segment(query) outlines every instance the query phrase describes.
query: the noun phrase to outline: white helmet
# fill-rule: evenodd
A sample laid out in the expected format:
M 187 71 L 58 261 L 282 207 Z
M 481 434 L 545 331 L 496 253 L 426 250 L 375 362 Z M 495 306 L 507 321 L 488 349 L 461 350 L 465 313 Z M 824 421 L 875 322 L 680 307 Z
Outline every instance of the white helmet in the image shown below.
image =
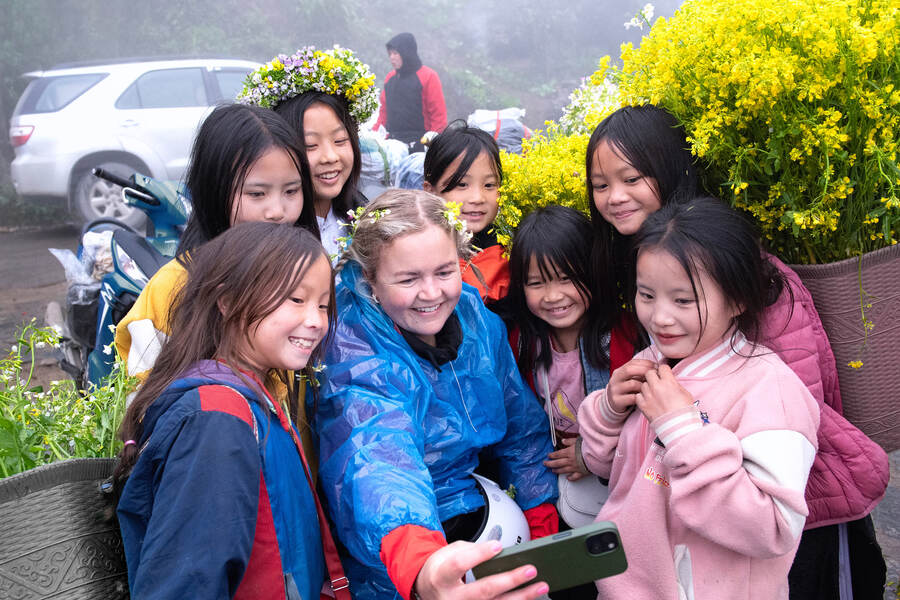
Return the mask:
M 510 546 L 531 540 L 529 525 L 522 510 L 511 497 L 494 482 L 477 474 L 473 474 L 479 489 L 485 499 L 485 515 L 481 528 L 475 537 L 475 542 L 482 542 L 492 540 L 499 540 L 504 548 Z
M 504 548 L 531 540 L 530 529 L 526 518 L 522 510 L 514 500 L 492 480 L 473 473 L 478 488 L 485 499 L 485 510 L 482 524 L 473 541 L 477 543 L 493 540 L 499 540 Z M 474 577 L 470 569 L 466 574 L 466 583 L 474 582 Z

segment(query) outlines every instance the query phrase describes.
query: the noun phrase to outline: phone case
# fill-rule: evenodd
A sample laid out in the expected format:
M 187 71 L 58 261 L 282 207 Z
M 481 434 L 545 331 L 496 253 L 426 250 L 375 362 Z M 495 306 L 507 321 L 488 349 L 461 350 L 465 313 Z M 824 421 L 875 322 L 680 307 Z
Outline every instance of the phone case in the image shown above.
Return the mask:
M 538 572 L 536 577 L 524 585 L 540 581 L 547 582 L 551 592 L 571 587 L 624 572 L 627 567 L 626 557 L 616 526 L 611 522 L 603 521 L 506 548 L 493 558 L 473 568 L 476 579 L 507 571 L 528 564 L 535 566 Z

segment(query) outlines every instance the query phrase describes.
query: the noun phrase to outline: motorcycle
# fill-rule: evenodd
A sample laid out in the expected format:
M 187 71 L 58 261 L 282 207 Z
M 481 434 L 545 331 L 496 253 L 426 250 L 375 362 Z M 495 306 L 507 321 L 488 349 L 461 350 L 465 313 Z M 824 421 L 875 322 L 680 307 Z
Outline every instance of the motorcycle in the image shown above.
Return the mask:
M 60 368 L 73 377 L 79 387 L 98 386 L 111 371 L 115 361 L 114 343 L 115 327 L 131 308 L 145 285 L 157 270 L 175 256 L 181 234 L 191 211 L 189 199 L 178 186 L 137 173 L 125 179 L 96 167 L 92 172 L 95 176 L 122 187 L 122 195 L 125 202 L 140 209 L 147 215 L 146 230 L 143 235 L 125 223 L 112 218 L 101 218 L 86 224 L 82 230 L 77 256 L 68 250 L 50 250 L 63 264 L 68 282 L 65 309 L 56 301 L 47 306 L 46 322 L 61 334 Z

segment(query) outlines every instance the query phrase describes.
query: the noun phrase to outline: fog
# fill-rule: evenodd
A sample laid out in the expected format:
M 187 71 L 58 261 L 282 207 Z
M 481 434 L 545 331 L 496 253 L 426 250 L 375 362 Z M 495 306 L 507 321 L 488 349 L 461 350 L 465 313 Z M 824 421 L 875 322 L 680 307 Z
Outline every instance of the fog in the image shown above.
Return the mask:
M 416 36 L 423 63 L 435 69 L 443 82 L 449 118 L 463 118 L 474 109 L 518 106 L 527 110 L 526 124 L 533 128 L 542 127 L 545 120 L 557 118 L 571 91 L 594 70 L 599 58 L 608 54 L 617 59 L 622 42 L 638 43 L 648 27 L 627 29 L 623 26 L 642 8 L 644 1 L 574 0 L 549 6 L 544 1 L 420 0 L 405 3 L 392 0 L 255 0 L 182 0 L 178 2 L 118 0 L 0 0 L 0 112 L 6 124 L 27 81 L 20 75 L 64 63 L 155 56 L 225 56 L 265 61 L 278 53 L 290 53 L 307 43 L 322 47 L 337 44 L 353 49 L 375 72 L 379 85 L 390 69 L 384 43 L 399 32 L 409 31 Z M 7 178 L 12 149 L 6 140 L 1 145 L 0 184 Z M 655 3 L 655 16 L 671 16 L 680 1 L 664 0 Z

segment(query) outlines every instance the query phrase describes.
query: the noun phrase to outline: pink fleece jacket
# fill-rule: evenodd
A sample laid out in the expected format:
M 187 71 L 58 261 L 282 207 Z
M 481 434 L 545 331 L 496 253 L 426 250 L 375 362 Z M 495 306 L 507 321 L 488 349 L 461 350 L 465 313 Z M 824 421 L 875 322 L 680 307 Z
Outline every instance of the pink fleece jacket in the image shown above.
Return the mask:
M 660 599 L 787 599 L 789 571 L 807 514 L 804 491 L 815 453 L 819 412 L 817 403 L 797 376 L 772 352 L 752 345 L 739 333 L 712 350 L 680 361 L 673 369 L 679 383 L 693 395 L 695 405 L 668 413 L 649 423 L 640 411 L 613 412 L 604 389 L 585 398 L 578 412 L 585 463 L 594 473 L 610 479 L 610 496 L 597 518 L 617 523 L 629 566 L 623 574 L 597 581 L 599 598 Z M 637 355 L 658 362 L 664 360 L 653 345 Z
M 758 342 L 774 351 L 797 374 L 817 401 L 821 411 L 821 422 L 818 434 L 818 451 L 810 473 L 806 494 L 809 513 L 806 529 L 859 519 L 868 514 L 883 497 L 890 477 L 889 460 L 884 450 L 843 417 L 835 358 L 810 294 L 795 272 L 774 256 L 766 256 L 781 271 L 789 285 L 790 293 L 784 292 L 764 314 L 764 327 Z

